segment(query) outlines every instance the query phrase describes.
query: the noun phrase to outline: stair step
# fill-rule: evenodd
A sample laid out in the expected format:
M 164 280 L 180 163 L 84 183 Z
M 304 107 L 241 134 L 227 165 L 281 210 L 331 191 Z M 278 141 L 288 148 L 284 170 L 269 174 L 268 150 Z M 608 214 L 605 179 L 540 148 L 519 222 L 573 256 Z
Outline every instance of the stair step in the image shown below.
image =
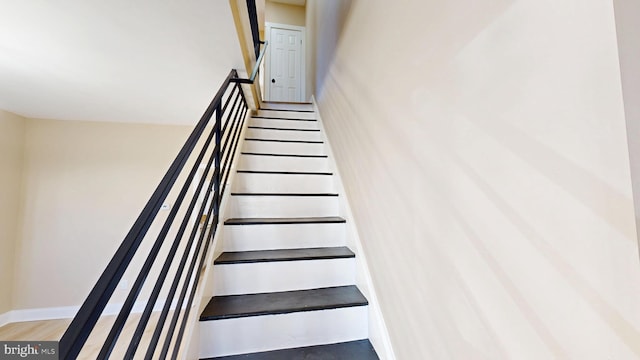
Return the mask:
M 262 153 L 246 152 L 242 152 L 241 155 L 260 156 L 282 157 L 295 157 L 316 158 L 328 158 L 328 155 L 317 155 L 295 154 L 288 154 L 266 153 Z
M 311 113 L 315 112 L 314 110 L 310 109 L 311 110 L 301 109 L 293 109 L 277 108 L 273 108 L 261 107 L 260 110 L 275 111 L 295 112 Z
M 304 311 L 264 316 L 253 316 L 227 319 L 215 321 L 199 321 L 199 330 L 200 358 L 235 355 L 337 343 L 360 340 L 368 338 L 368 306 L 353 306 L 341 308 L 316 311 Z
M 234 196 L 257 196 L 280 197 L 337 197 L 340 195 L 336 193 L 258 193 L 236 192 L 232 192 L 231 195 Z
M 314 111 L 314 107 L 312 103 L 305 102 L 301 103 L 279 102 L 273 102 L 263 101 L 260 107 L 261 110 L 284 110 L 299 111 L 301 110 L 307 112 Z
M 276 120 L 297 121 L 306 121 L 313 122 L 317 121 L 317 119 L 309 118 L 297 118 L 291 117 L 273 116 L 264 115 L 260 116 L 252 116 L 252 119 L 269 119 Z
M 228 218 L 223 228 L 224 234 L 222 247 L 224 251 L 243 251 L 328 247 L 338 247 L 346 245 L 345 235 L 345 226 L 346 220 L 340 217 L 333 216 L 321 217 L 299 217 L 296 213 L 295 217 L 244 217 Z
M 322 142 L 280 142 L 271 140 L 267 141 L 245 139 L 243 146 L 242 152 L 259 153 L 286 154 L 313 155 L 325 155 L 326 153 L 324 145 Z
M 379 358 L 369 340 L 365 339 L 361 340 L 333 344 L 312 346 L 271 351 L 255 353 L 209 358 L 204 360 L 307 360 L 311 359 L 340 360 L 378 360 Z
M 261 139 L 259 140 L 247 140 L 250 141 L 269 141 L 267 140 L 276 141 L 310 141 L 314 143 L 321 143 L 321 134 L 319 130 L 311 129 L 300 129 L 272 128 L 261 126 L 249 126 L 246 131 L 245 135 L 245 139 Z
M 355 254 L 347 247 L 330 247 L 326 248 L 314 248 L 292 249 L 267 250 L 257 251 L 231 252 L 223 252 L 214 262 L 214 264 L 231 264 L 288 261 L 312 260 L 327 259 L 354 258 Z
M 339 213 L 339 198 L 338 194 L 328 193 L 308 193 L 256 192 L 248 193 L 232 192 L 229 201 L 228 216 L 232 218 L 306 217 L 316 217 L 337 216 Z
M 277 128 L 284 129 L 294 129 L 315 130 L 319 131 L 318 122 L 312 119 L 304 119 L 298 120 L 284 119 L 269 117 L 252 117 L 249 122 L 249 126 Z
M 293 143 L 315 144 L 322 144 L 325 142 L 318 140 L 299 140 L 281 139 L 277 139 L 257 138 L 245 138 L 245 141 L 250 141 L 271 142 Z
M 216 296 L 247 294 L 268 293 L 353 285 L 355 281 L 355 255 L 346 247 L 300 248 L 256 251 L 224 252 L 216 260 L 211 285 L 213 292 Z
M 264 153 L 242 152 L 237 167 L 239 169 L 243 169 L 259 171 L 265 171 L 320 172 L 330 172 L 330 169 L 327 155 L 314 155 L 274 153 Z
M 293 128 L 283 128 L 279 127 L 259 126 L 251 126 L 251 125 L 247 127 L 250 129 L 268 130 L 283 131 L 288 131 L 309 132 L 320 132 L 320 129 L 313 129 Z
M 228 219 L 223 223 L 226 225 L 271 225 L 275 224 L 279 225 L 292 224 L 315 224 L 338 223 L 346 223 L 346 220 L 341 217 L 332 216 L 328 217 L 308 217 L 274 218 L 232 218 Z
M 237 170 L 238 173 L 253 174 L 267 174 L 290 175 L 333 175 L 333 173 L 329 172 L 315 172 L 293 171 L 281 171 L 259 170 Z
M 285 171 L 249 170 L 238 170 L 231 193 L 245 193 L 250 194 L 254 193 L 267 194 L 293 193 L 295 194 L 318 193 L 331 193 L 335 191 L 334 180 L 331 173 L 321 172 Z
M 312 111 L 297 111 L 269 110 L 259 109 L 253 117 L 270 117 L 292 119 L 315 120 L 316 114 Z
M 308 105 L 312 105 L 314 103 L 307 101 L 283 101 L 267 100 L 263 100 L 262 102 L 263 104 L 272 105 L 280 105 L 287 106 L 284 108 L 288 108 L 288 106 Z
M 341 286 L 327 288 L 255 294 L 218 296 L 213 297 L 205 308 L 200 317 L 200 321 L 206 321 L 268 315 L 286 314 L 298 312 L 303 312 L 336 309 L 363 306 L 367 306 L 368 302 L 356 286 Z

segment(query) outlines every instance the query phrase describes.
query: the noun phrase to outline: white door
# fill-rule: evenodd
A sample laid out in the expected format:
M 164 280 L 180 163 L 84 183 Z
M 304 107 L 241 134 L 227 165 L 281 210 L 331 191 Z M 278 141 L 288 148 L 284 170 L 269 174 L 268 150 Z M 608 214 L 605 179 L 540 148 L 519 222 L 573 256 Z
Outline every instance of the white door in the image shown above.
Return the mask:
M 301 65 L 302 43 L 302 32 L 298 30 L 294 30 L 272 27 L 270 35 L 270 73 L 268 78 L 266 79 L 269 87 L 269 101 L 298 102 L 302 101 L 301 95 L 302 81 Z

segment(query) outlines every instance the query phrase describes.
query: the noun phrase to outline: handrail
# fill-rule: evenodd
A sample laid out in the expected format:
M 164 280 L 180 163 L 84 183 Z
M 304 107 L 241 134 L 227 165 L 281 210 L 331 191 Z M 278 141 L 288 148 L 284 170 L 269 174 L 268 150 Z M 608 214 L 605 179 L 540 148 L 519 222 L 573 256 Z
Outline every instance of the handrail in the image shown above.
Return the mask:
M 155 266 L 162 266 L 124 357 L 133 358 L 141 342 L 142 335 L 149 324 L 153 309 L 160 304 L 159 297 L 169 276 L 173 276 L 159 319 L 155 323 L 152 339 L 146 350 L 145 359 L 151 359 L 157 349 L 165 359 L 173 345 L 172 358 L 177 357 L 195 295 L 196 289 L 208 250 L 217 229 L 219 212 L 225 186 L 239 141 L 239 136 L 249 109 L 235 70 L 232 69 L 164 176 L 62 337 L 59 344 L 61 359 L 75 359 L 80 353 L 125 272 L 130 268 L 133 259 L 144 240 L 152 240 L 147 236 L 152 224 L 161 221 L 156 219 L 158 212 L 172 190 L 177 189 L 176 182 L 186 165 L 193 157 L 195 148 L 200 149 L 176 197 L 175 202 L 150 249 L 148 254 L 97 358 L 104 359 L 110 356 L 140 294 L 162 249 L 169 245 L 166 258 Z M 204 160 L 206 166 L 186 209 L 182 205 Z M 172 229 L 175 235 L 173 242 L 165 241 Z M 169 327 L 163 326 L 173 310 Z M 174 335 L 181 314 L 182 316 L 177 335 Z M 204 214 L 207 222 L 201 226 L 200 221 Z M 164 343 L 159 347 L 160 336 L 164 334 Z M 174 299 L 181 284 L 180 296 Z M 180 259 L 177 265 L 173 263 L 174 258 Z M 212 117 L 215 121 L 209 131 Z M 183 220 L 177 221 L 179 213 Z M 189 226 L 190 230 L 187 237 L 186 231 Z M 180 227 L 174 229 L 178 222 Z M 197 205 L 199 210 L 194 212 Z
M 248 11 L 251 31 L 254 48 L 254 52 L 257 60 L 259 53 L 259 45 L 265 43 L 260 40 L 259 31 L 256 3 L 256 0 L 246 0 Z
M 265 55 L 267 47 L 268 47 L 268 41 L 265 41 L 261 43 L 264 44 L 258 56 L 255 64 L 252 70 L 251 76 L 247 79 L 240 78 L 236 78 L 231 80 L 232 82 L 248 84 L 253 84 L 257 75 L 258 74 L 260 65 Z

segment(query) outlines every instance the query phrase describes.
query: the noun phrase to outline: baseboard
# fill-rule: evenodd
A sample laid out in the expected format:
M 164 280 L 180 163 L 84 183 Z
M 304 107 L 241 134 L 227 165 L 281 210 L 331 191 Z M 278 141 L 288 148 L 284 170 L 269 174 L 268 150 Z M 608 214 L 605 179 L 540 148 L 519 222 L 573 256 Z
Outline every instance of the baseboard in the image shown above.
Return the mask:
M 80 308 L 79 306 L 54 307 L 13 310 L 0 315 L 0 327 L 11 323 L 33 321 L 38 321 L 62 319 L 69 319 L 74 317 Z M 108 304 L 101 315 L 105 316 L 114 315 L 118 314 L 123 304 L 121 303 Z M 142 313 L 147 304 L 146 300 L 134 303 L 131 313 Z M 160 311 L 164 306 L 165 300 L 158 300 L 154 306 L 153 311 Z M 170 309 L 175 309 L 176 305 L 174 302 Z
M 11 311 L 7 312 L 0 314 L 0 327 L 1 327 L 11 322 L 10 320 L 11 314 L 10 316 Z
M 325 143 L 330 162 L 331 170 L 334 173 L 336 188 L 341 197 L 340 204 L 340 215 L 347 219 L 347 240 L 349 246 L 353 246 L 352 250 L 356 252 L 357 270 L 357 277 L 356 284 L 368 299 L 369 303 L 369 339 L 381 360 L 395 360 L 395 356 L 390 338 L 379 303 L 369 269 L 366 257 L 362 248 L 362 243 L 357 228 L 353 219 L 353 214 L 349 204 L 348 195 L 345 190 L 334 156 L 315 97 L 313 95 L 311 98 L 319 125 L 322 129 L 323 139 Z

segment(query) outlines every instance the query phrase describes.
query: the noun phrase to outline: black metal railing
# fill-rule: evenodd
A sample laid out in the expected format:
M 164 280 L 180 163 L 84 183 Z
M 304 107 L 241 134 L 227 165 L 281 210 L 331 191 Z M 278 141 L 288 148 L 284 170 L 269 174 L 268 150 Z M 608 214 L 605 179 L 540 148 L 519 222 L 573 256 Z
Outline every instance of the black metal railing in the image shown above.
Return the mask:
M 80 357 L 89 337 L 97 336 L 93 332 L 97 322 L 107 319 L 112 325 L 108 334 L 97 339 L 100 349 L 96 359 L 105 359 L 117 353 L 117 358 L 174 359 L 178 356 L 189 321 L 202 271 L 219 223 L 220 207 L 244 123 L 249 107 L 241 84 L 253 83 L 266 48 L 266 43 L 259 55 L 250 79 L 240 79 L 235 69 L 230 72 L 114 255 L 60 340 L 60 359 L 75 359 Z M 123 303 L 113 301 L 114 294 L 125 273 L 135 280 Z M 116 316 L 105 317 L 105 309 L 110 302 L 120 309 Z M 173 203 L 165 219 L 158 215 L 163 204 Z
M 148 240 L 149 229 L 156 223 L 159 212 L 172 190 L 177 190 L 176 181 L 182 175 L 187 162 L 193 162 L 175 197 L 173 205 L 152 244 L 141 267 L 134 269 L 138 274 L 104 342 L 97 358 L 104 359 L 110 356 L 155 264 L 157 275 L 151 290 L 144 301 L 144 309 L 126 348 L 124 358 L 129 359 L 137 357 L 143 333 L 152 326 L 153 334 L 144 353 L 144 359 L 152 359 L 157 351 L 161 359 L 168 357 L 169 350 L 173 349 L 172 358 L 176 357 L 184 333 L 205 258 L 217 228 L 220 205 L 243 124 L 248 107 L 240 84 L 232 81 L 237 78 L 237 72 L 232 70 L 173 162 L 70 325 L 60 341 L 60 359 L 74 359 L 78 356 L 118 285 L 144 240 Z M 155 320 L 150 324 L 151 314 L 164 301 L 164 306 Z M 166 255 L 164 261 L 156 263 L 162 248 Z M 158 301 L 164 287 L 163 300 Z M 168 236 L 171 231 L 173 240 L 169 242 Z M 203 214 L 207 220 L 201 224 Z M 170 323 L 165 326 L 171 312 Z M 176 299 L 177 288 L 181 291 Z M 159 342 L 162 334 L 164 341 Z M 197 185 L 194 180 L 198 175 Z
M 256 4 L 255 0 L 246 0 L 247 4 L 251 31 L 256 59 L 259 57 L 260 51 L 260 45 L 264 43 L 264 42 L 260 40 L 258 21 L 257 11 Z

